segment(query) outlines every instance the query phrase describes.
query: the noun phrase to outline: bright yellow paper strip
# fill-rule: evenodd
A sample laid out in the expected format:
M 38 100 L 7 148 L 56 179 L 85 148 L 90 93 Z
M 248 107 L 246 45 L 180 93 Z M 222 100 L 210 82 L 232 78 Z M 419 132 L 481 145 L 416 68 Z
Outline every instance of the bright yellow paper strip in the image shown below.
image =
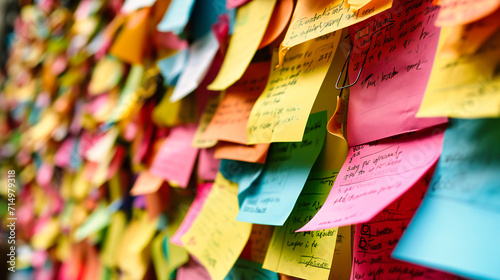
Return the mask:
M 281 68 L 272 68 L 266 87 L 254 105 L 247 124 L 247 132 L 248 144 L 279 142 L 301 142 L 308 118 L 317 95 L 332 61 L 342 32 L 336 32 L 304 43 L 290 50 Z M 273 52 L 272 65 L 276 65 L 278 60 L 278 50 Z
M 457 58 L 453 57 L 446 57 L 441 51 L 450 33 L 448 28 L 442 28 L 438 50 L 433 67 L 424 98 L 416 117 L 430 117 L 445 116 L 457 118 L 481 118 L 496 117 L 500 116 L 500 76 L 497 72 L 496 68 L 500 61 L 500 32 L 498 32 L 489 39 L 475 54 L 462 56 Z
M 236 18 L 235 29 L 233 34 L 225 57 L 221 68 L 216 78 L 208 87 L 209 90 L 224 90 L 240 79 L 250 62 L 256 52 L 265 32 L 275 5 L 276 0 L 253 0 L 238 9 Z
M 298 0 L 291 22 L 282 45 L 285 47 L 291 47 L 307 41 L 344 28 L 364 20 L 388 9 L 392 6 L 392 0 L 374 0 L 362 6 L 354 12 L 351 8 L 347 9 L 343 3 L 346 0 L 317 0 L 313 1 L 307 0 Z
M 219 173 L 218 173 L 211 191 L 200 213 L 190 229 L 181 239 L 189 253 L 196 257 L 209 273 L 214 280 L 222 280 L 228 274 L 244 247 L 251 233 L 252 224 L 241 222 L 235 220 L 239 210 L 237 195 L 238 191 L 237 184 L 228 181 Z

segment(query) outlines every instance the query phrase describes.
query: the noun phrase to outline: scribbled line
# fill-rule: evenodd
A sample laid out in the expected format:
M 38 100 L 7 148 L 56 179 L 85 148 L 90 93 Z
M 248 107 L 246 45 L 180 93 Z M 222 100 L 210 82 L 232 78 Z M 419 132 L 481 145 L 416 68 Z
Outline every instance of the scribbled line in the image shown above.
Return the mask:
M 393 144 L 395 145 L 392 145 L 386 148 L 376 152 L 360 157 L 362 159 L 366 157 L 367 157 L 377 154 L 393 147 L 397 145 L 398 144 Z
M 306 260 L 302 260 L 302 259 L 297 263 L 301 264 L 305 264 L 305 267 L 311 266 L 312 267 L 320 268 L 329 270 L 328 262 L 324 259 L 319 257 L 304 255 L 299 256 L 302 258 L 306 258 Z M 316 261 L 319 260 L 320 260 L 320 262 Z

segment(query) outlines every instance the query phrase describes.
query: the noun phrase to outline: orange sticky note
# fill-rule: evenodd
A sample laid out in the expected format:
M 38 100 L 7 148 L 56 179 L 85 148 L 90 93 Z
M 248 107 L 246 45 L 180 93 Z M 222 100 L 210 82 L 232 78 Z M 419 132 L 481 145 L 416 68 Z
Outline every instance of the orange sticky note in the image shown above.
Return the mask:
M 496 0 L 441 0 L 437 3 L 440 7 L 438 16 L 435 22 L 435 26 L 450 26 L 461 25 L 473 22 L 485 17 L 494 12 L 500 7 L 500 1 Z
M 255 102 L 265 88 L 270 69 L 270 62 L 262 62 L 250 64 L 243 76 L 237 83 L 227 89 L 226 94 L 223 99 L 219 104 L 208 126 L 202 135 L 202 139 L 215 139 L 244 144 L 247 144 L 247 124 L 250 113 Z
M 116 39 L 110 50 L 110 53 L 124 61 L 134 64 L 142 64 L 143 56 L 147 43 L 148 23 L 150 8 L 145 8 L 134 12 L 129 15 L 126 24 Z
M 292 0 L 282 0 L 278 1 L 271 16 L 268 26 L 261 42 L 258 48 L 260 49 L 268 45 L 274 41 L 280 35 L 287 25 L 289 21 L 292 14 L 294 5 Z
M 135 182 L 133 187 L 130 191 L 131 195 L 135 196 L 147 194 L 156 192 L 161 186 L 163 182 L 163 178 L 162 178 L 151 173 L 147 170 L 141 172 Z
M 233 143 L 220 141 L 217 145 L 215 149 L 214 158 L 219 159 L 226 159 L 242 161 L 248 162 L 252 162 L 264 164 L 266 160 L 267 154 L 270 144 L 268 143 L 259 144 L 251 145 L 244 145 Z

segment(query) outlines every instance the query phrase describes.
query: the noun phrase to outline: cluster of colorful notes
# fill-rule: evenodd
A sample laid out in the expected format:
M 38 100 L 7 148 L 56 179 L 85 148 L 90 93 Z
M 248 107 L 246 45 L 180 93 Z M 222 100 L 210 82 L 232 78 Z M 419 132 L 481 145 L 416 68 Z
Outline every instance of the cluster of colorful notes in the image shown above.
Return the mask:
M 323 280 L 425 280 L 500 279 L 499 241 L 500 197 L 500 0 L 64 0 L 17 1 L 19 9 L 3 14 L 8 4 L 0 4 L 0 51 L 8 49 L 0 58 L 0 177 L 5 186 L 0 193 L 1 234 L 7 237 L 0 250 L 7 255 L 7 269 L 0 279 L 45 279 L 274 280 L 318 279 Z M 5 29 L 3 21 L 13 20 Z

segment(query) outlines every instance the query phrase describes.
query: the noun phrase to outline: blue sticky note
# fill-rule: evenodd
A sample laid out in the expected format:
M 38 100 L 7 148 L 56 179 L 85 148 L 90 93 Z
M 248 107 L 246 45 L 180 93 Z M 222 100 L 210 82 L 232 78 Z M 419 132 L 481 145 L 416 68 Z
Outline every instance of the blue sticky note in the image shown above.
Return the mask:
M 212 25 L 218 21 L 220 15 L 226 13 L 226 0 L 198 0 L 194 5 L 191 20 L 191 24 L 193 36 L 195 41 L 203 37 L 207 34 L 212 31 Z
M 422 203 L 393 253 L 394 258 L 449 272 L 469 278 L 478 279 L 500 279 L 500 267 L 498 259 L 500 244 L 497 240 L 500 227 L 500 148 L 498 144 L 500 137 L 500 119 L 488 119 L 466 120 L 452 119 L 445 133 L 442 154 L 426 195 Z
M 323 146 L 326 134 L 326 110 L 309 116 L 302 142 L 295 142 L 273 143 L 271 144 L 264 169 L 259 177 L 253 182 L 249 188 L 239 195 L 242 199 L 239 212 L 236 220 L 251 223 L 282 226 L 290 214 L 305 184 L 311 170 Z
M 157 61 L 157 65 L 161 73 L 164 78 L 164 83 L 167 85 L 174 86 L 177 81 L 184 68 L 187 61 L 189 51 L 186 49 L 182 49 L 173 55 Z
M 228 180 L 234 182 L 238 184 L 238 197 L 240 206 L 242 202 L 242 195 L 258 177 L 262 172 L 264 165 L 256 163 L 231 160 L 222 159 L 221 161 L 219 169 L 222 175 Z
M 170 4 L 164 16 L 160 22 L 157 26 L 157 30 L 163 32 L 172 32 L 176 34 L 180 34 L 183 30 L 188 22 L 190 17 L 194 2 L 194 0 L 173 0 Z
M 242 259 L 238 259 L 233 267 L 224 280 L 238 280 L 242 279 L 265 280 L 278 280 L 279 278 L 277 273 L 269 270 L 263 269 L 261 264 L 249 261 Z

